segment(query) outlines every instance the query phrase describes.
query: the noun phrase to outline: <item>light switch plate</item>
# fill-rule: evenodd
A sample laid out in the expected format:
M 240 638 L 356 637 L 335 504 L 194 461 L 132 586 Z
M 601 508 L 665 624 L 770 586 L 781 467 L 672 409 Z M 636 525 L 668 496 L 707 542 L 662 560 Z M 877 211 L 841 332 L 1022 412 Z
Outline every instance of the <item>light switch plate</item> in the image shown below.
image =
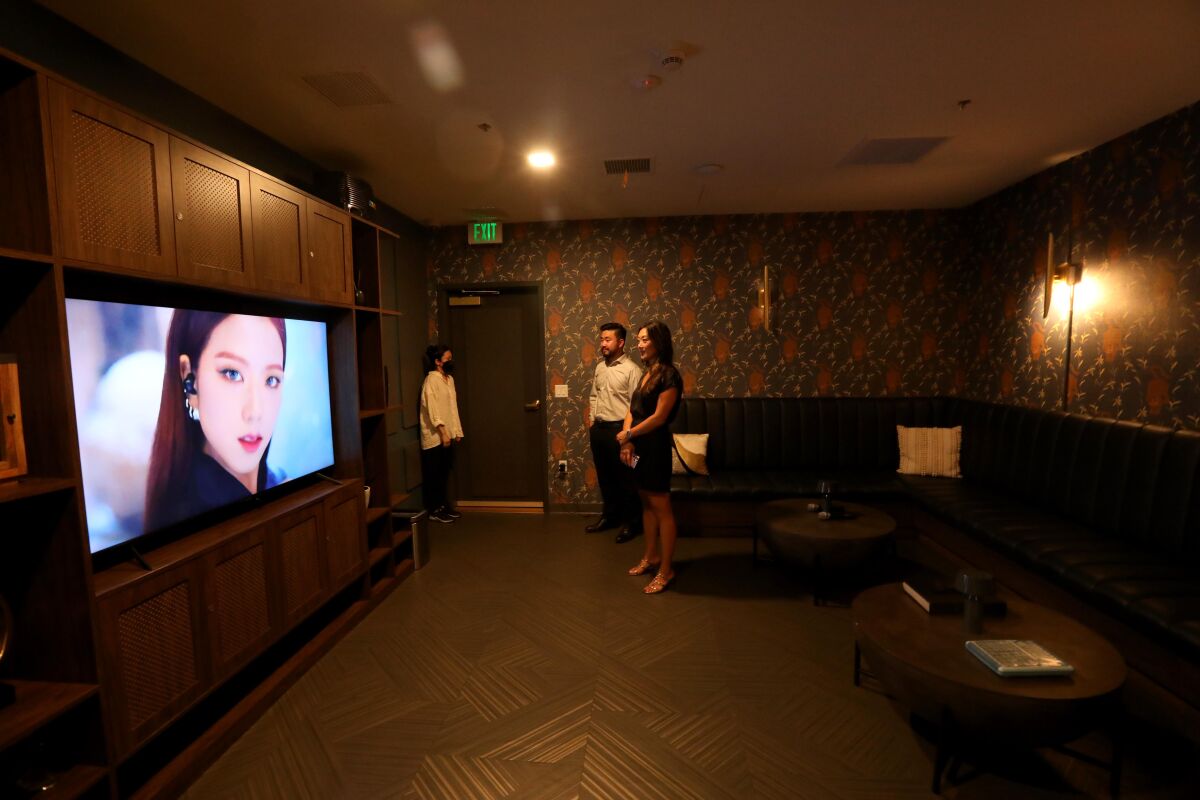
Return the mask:
M 555 384 L 554 389 L 556 398 L 569 398 L 568 384 Z

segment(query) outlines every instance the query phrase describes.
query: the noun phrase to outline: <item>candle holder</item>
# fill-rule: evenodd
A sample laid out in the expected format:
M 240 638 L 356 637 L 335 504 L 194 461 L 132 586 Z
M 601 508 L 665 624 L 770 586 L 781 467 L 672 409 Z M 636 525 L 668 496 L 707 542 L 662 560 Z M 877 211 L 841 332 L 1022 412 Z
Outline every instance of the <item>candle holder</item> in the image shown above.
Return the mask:
M 995 582 L 993 576 L 989 573 L 972 569 L 968 569 L 959 572 L 956 579 L 956 587 L 965 597 L 964 605 L 963 622 L 965 632 L 969 634 L 978 634 L 982 632 L 982 623 L 984 607 L 984 599 L 992 594 L 995 589 Z

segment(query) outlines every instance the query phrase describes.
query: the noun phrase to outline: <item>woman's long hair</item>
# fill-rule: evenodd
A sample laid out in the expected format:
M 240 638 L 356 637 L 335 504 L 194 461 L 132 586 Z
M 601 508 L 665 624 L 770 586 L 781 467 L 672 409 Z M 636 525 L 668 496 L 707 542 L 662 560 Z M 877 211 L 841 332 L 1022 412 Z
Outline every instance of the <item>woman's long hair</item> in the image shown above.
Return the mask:
M 181 520 L 191 506 L 187 494 L 190 490 L 193 465 L 198 454 L 202 452 L 205 439 L 200 424 L 189 419 L 185 412 L 183 382 L 179 374 L 180 355 L 188 355 L 193 373 L 199 369 L 200 356 L 207 345 L 213 331 L 230 313 L 179 309 L 174 311 L 166 339 L 164 376 L 157 424 L 149 461 L 143 532 L 150 532 Z M 280 336 L 286 365 L 286 330 L 283 318 L 271 317 L 271 322 Z M 269 444 L 262 457 L 262 464 L 266 460 Z
M 660 380 L 668 367 L 673 367 L 673 346 L 669 328 L 661 320 L 654 320 L 642 326 L 640 330 L 645 330 L 648 338 L 654 347 L 656 354 L 649 368 L 650 377 L 647 382 L 647 388 L 654 386 Z

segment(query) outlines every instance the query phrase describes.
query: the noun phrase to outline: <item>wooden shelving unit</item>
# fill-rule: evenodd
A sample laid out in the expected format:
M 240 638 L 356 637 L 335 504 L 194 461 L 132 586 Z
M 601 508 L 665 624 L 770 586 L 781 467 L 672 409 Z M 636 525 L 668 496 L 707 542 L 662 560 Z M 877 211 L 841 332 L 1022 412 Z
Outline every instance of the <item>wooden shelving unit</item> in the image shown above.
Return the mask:
M 12 644 L 0 668 L 0 681 L 15 687 L 16 701 L 0 710 L 0 798 L 15 794 L 17 781 L 44 758 L 55 783 L 41 798 L 175 797 L 315 661 L 410 573 L 392 532 L 392 508 L 420 479 L 406 471 L 405 448 L 415 440 L 411 358 L 424 349 L 424 239 L 418 228 L 398 235 L 346 212 L 0 50 L 0 334 L 0 352 L 16 356 L 29 474 L 0 483 L 0 514 L 22 525 L 0 537 L 0 593 L 13 609 Z M 90 556 L 64 308 L 68 295 L 183 308 L 192 298 L 253 313 L 321 319 L 327 325 L 334 440 L 333 480 L 299 483 L 251 508 L 142 550 L 150 568 Z M 95 238 L 96 191 L 111 193 L 125 215 L 109 215 L 154 233 L 142 251 L 124 245 L 136 237 Z M 219 193 L 187 206 L 208 184 L 191 184 L 189 176 L 218 174 L 236 186 L 236 202 Z M 195 245 L 219 233 L 233 262 L 213 265 Z M 66 135 L 80 125 L 104 127 L 99 138 Z M 155 176 L 145 187 L 122 183 L 133 173 Z M 206 228 L 208 214 L 237 224 Z M 372 507 L 364 508 L 362 483 L 372 487 Z M 81 189 L 80 169 L 90 175 L 87 193 Z M 117 140 L 138 145 L 98 150 Z

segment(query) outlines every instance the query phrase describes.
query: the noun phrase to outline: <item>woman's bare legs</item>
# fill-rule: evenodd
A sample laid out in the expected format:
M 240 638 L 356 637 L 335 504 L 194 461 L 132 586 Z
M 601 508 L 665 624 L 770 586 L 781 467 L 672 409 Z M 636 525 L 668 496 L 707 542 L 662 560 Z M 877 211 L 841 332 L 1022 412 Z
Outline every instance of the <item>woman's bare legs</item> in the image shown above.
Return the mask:
M 647 540 L 647 553 L 652 553 L 649 522 L 653 521 L 655 527 L 653 543 L 660 552 L 661 557 L 656 576 L 646 588 L 646 593 L 656 593 L 663 590 L 674 577 L 672 562 L 677 532 L 669 492 L 642 492 Z
M 642 500 L 643 516 L 643 534 L 645 541 L 643 557 L 640 563 L 628 572 L 632 575 L 639 575 L 653 570 L 659 563 L 658 545 L 659 531 L 658 521 L 650 505 L 647 492 L 638 490 Z

